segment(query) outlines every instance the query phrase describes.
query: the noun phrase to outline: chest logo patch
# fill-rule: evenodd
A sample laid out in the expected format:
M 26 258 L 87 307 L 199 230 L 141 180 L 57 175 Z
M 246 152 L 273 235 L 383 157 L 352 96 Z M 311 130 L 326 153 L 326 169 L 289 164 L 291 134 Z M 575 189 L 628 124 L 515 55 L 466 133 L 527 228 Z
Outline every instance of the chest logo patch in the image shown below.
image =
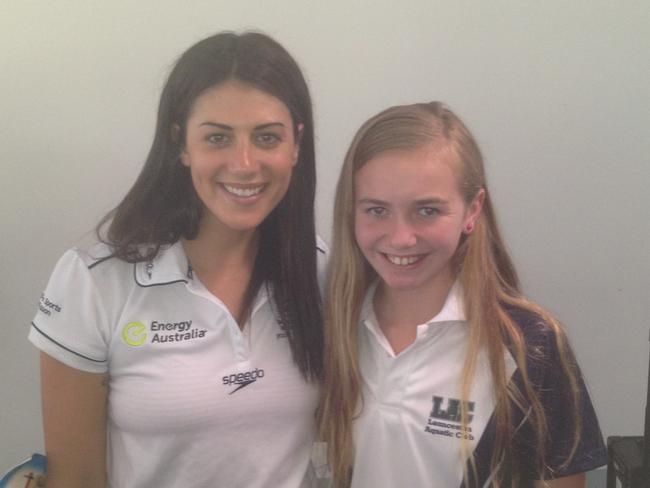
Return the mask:
M 468 440 L 474 440 L 472 433 L 472 429 L 469 425 L 473 418 L 475 403 L 470 401 L 465 402 L 467 414 L 467 426 L 463 427 L 461 423 L 461 400 L 449 397 L 432 396 L 432 408 L 426 425 L 424 431 L 433 435 L 459 439 L 464 438 Z
M 122 339 L 127 345 L 136 347 L 141 345 L 145 342 L 147 338 L 146 327 L 142 322 L 130 322 L 123 327 L 122 334 Z
M 169 344 L 185 342 L 204 338 L 208 331 L 200 328 L 193 324 L 192 320 L 188 320 L 176 322 L 166 322 L 154 320 L 147 324 L 139 321 L 129 322 L 123 327 L 121 335 L 123 342 L 129 346 L 134 347 L 141 346 L 148 342 L 151 344 Z
M 255 370 L 245 372 L 235 373 L 222 377 L 223 386 L 236 386 L 229 394 L 230 395 L 257 381 L 265 376 L 264 370 L 260 368 L 253 369 Z

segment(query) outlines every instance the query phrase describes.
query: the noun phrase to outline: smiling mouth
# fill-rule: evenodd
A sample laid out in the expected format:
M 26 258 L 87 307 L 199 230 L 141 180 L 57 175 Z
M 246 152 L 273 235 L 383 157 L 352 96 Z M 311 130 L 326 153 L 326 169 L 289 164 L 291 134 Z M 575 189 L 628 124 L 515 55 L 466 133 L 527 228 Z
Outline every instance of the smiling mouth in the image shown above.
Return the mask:
M 383 254 L 386 259 L 393 264 L 399 266 L 406 266 L 411 265 L 423 259 L 425 255 L 419 254 L 421 255 L 401 256 L 387 254 Z
M 222 187 L 229 193 L 236 196 L 245 198 L 254 196 L 259 194 L 263 190 L 265 185 L 261 185 L 252 187 L 240 187 L 226 184 L 222 184 Z

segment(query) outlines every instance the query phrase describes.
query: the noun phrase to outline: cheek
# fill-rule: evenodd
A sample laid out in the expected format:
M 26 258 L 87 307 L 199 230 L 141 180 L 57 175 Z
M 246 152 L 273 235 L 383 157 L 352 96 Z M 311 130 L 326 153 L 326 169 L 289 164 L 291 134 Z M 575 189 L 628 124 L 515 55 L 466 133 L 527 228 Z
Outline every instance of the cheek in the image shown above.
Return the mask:
M 355 218 L 354 232 L 357 244 L 365 255 L 365 250 L 372 246 L 377 239 L 378 231 L 377 227 L 364 220 L 362 216 Z
M 450 222 L 448 225 L 437 228 L 431 237 L 437 242 L 446 247 L 455 250 L 458 246 L 462 232 L 462 228 L 457 222 Z
M 355 217 L 354 226 L 354 236 L 356 243 L 363 251 L 365 239 L 364 238 L 364 228 L 362 224 L 360 224 L 359 219 Z
M 190 166 L 190 175 L 192 183 L 197 194 L 201 195 L 205 195 L 212 187 L 211 180 L 211 176 L 204 170 L 195 166 Z
M 283 154 L 278 154 L 272 163 L 273 170 L 277 178 L 288 183 L 291 179 L 294 171 L 294 166 L 295 166 L 293 157 L 289 154 Z
M 293 163 L 291 163 L 283 168 L 282 175 L 283 173 L 284 178 L 288 184 L 291 180 L 293 176 L 294 171 L 294 167 Z

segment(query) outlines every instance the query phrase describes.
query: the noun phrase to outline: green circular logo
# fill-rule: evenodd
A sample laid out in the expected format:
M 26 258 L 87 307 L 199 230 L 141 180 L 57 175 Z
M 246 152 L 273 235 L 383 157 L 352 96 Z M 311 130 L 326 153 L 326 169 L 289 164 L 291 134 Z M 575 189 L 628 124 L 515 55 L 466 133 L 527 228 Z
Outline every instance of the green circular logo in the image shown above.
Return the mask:
M 124 326 L 122 333 L 122 338 L 127 345 L 132 346 L 139 346 L 143 344 L 147 339 L 146 328 L 144 324 L 140 322 L 131 322 Z

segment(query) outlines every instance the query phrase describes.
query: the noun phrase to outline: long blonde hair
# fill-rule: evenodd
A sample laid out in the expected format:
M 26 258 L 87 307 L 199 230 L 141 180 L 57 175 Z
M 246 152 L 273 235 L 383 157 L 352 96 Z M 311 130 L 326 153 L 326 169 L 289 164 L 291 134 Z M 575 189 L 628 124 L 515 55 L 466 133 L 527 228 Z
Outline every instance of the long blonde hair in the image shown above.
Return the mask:
M 540 307 L 522 296 L 516 272 L 501 238 L 487 186 L 481 153 L 472 135 L 458 117 L 440 102 L 392 107 L 369 119 L 357 132 L 346 155 L 338 183 L 335 202 L 331 265 L 327 288 L 325 314 L 325 382 L 319 414 L 320 436 L 328 443 L 328 458 L 336 488 L 349 485 L 354 454 L 352 424 L 363 408 L 362 383 L 357 354 L 357 330 L 362 302 L 369 285 L 377 276 L 363 257 L 354 237 L 354 180 L 356 172 L 371 159 L 387 151 L 416 149 L 430 144 L 445 145 L 451 152 L 461 194 L 468 206 L 482 188 L 485 193 L 482 211 L 471 234 L 463 237 L 453 258 L 454 271 L 462 287 L 466 319 L 469 326 L 469 342 L 460 381 L 462 400 L 468 400 L 479 350 L 484 350 L 489 361 L 494 385 L 496 434 L 490 463 L 494 486 L 504 486 L 506 478 L 511 486 L 517 486 L 516 470 L 511 469 L 515 458 L 510 442 L 514 433 L 514 408 L 527 415 L 534 433 L 538 474 L 543 478 L 545 465 L 544 450 L 547 433 L 547 420 L 537 394 L 527 373 L 527 356 L 531 355 L 521 331 L 508 311 L 514 308 L 534 313 L 541 323 L 550 328 L 560 354 L 560 364 L 567 381 L 575 429 L 574 441 L 565 465 L 578 447 L 581 417 L 578 412 L 579 395 L 577 369 L 568 348 L 565 334 L 556 320 Z M 523 389 L 519 390 L 506 375 L 505 352 L 510 350 L 523 379 Z M 461 449 L 475 467 L 466 442 Z M 463 410 L 460 415 L 465 427 L 468 413 Z M 467 469 L 464 474 L 466 482 L 470 479 Z

